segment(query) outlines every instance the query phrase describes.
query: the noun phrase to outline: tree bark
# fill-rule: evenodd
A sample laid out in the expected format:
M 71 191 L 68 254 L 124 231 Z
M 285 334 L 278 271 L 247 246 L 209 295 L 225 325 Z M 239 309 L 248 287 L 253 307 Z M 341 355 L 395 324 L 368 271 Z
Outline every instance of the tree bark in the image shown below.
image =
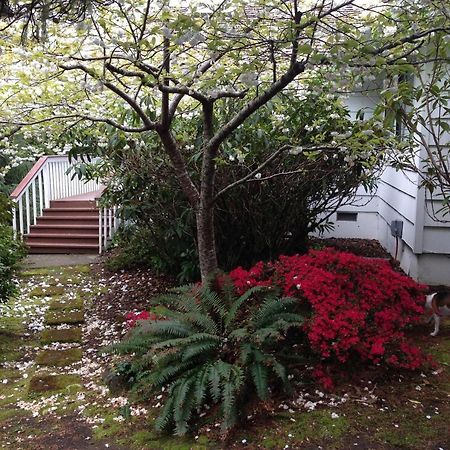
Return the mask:
M 198 248 L 200 268 L 202 283 L 206 280 L 208 276 L 218 270 L 218 264 L 216 248 L 214 224 L 214 209 L 210 203 L 205 205 L 201 204 L 196 214 L 197 230 Z
M 218 270 L 218 265 L 215 236 L 214 223 L 214 198 L 215 176 L 215 161 L 218 151 L 218 146 L 212 146 L 204 145 L 203 151 L 201 175 L 200 198 L 199 208 L 197 212 L 197 232 L 199 259 L 201 276 L 203 283 L 207 277 Z M 206 144 L 212 137 L 214 133 L 214 107 L 213 102 L 205 102 L 202 104 L 203 110 L 203 142 Z

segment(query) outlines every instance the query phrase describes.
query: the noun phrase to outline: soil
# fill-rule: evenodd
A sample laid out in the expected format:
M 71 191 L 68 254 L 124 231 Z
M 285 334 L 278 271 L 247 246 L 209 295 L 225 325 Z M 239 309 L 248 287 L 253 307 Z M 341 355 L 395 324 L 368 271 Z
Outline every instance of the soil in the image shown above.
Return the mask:
M 392 257 L 380 244 L 377 240 L 352 238 L 329 238 L 325 239 L 319 238 L 309 238 L 309 247 L 332 247 L 340 251 L 353 253 L 355 255 L 373 258 L 377 258 L 392 259 Z
M 267 448 L 326 449 L 340 449 L 357 448 L 370 450 L 411 449 L 439 449 L 450 450 L 450 434 L 445 417 L 450 414 L 450 396 L 448 380 L 449 374 L 447 359 L 440 356 L 441 351 L 447 352 L 450 340 L 450 328 L 443 328 L 439 336 L 439 342 L 428 337 L 430 330 L 428 325 L 422 324 L 411 331 L 411 336 L 421 347 L 439 356 L 443 365 L 431 374 L 388 372 L 380 367 L 350 368 L 349 372 L 352 376 L 340 380 L 333 395 L 349 397 L 350 401 L 339 408 L 339 415 L 345 422 L 346 430 L 344 434 L 328 435 L 320 428 L 329 426 L 329 416 L 320 415 L 328 408 L 324 400 L 317 417 L 311 416 L 312 423 L 305 424 L 305 437 L 301 444 L 286 438 L 281 445 L 284 435 L 293 436 L 300 432 L 297 428 L 289 434 L 286 430 L 293 430 L 292 423 L 284 416 L 279 416 L 280 404 L 288 403 L 287 399 L 280 397 L 270 402 L 261 403 L 249 412 L 248 420 L 240 424 L 240 429 L 224 443 L 217 429 L 204 428 L 199 432 L 207 434 L 210 441 L 215 442 L 212 448 L 263 449 Z M 105 320 L 122 321 L 127 312 L 144 310 L 150 297 L 164 291 L 175 284 L 173 279 L 153 274 L 151 270 L 139 269 L 111 274 L 114 283 L 102 297 L 101 304 L 113 304 L 114 307 L 99 313 Z M 357 239 L 311 239 L 311 245 L 315 247 L 330 247 L 370 258 L 393 259 L 376 240 Z M 321 398 L 317 394 L 316 387 L 310 387 L 310 399 L 321 404 Z M 121 287 L 124 283 L 128 287 L 125 295 Z M 323 436 L 316 440 L 314 436 L 323 432 Z M 416 426 L 420 426 L 424 429 L 416 433 Z M 265 444 L 266 434 L 271 436 Z
M 108 448 L 117 450 L 132 449 L 257 449 L 347 449 L 388 450 L 392 449 L 415 450 L 450 450 L 450 430 L 447 425 L 450 414 L 450 325 L 444 323 L 438 338 L 429 338 L 430 325 L 420 325 L 411 330 L 411 336 L 418 345 L 434 355 L 439 364 L 436 368 L 425 373 L 413 373 L 387 372 L 379 367 L 353 368 L 348 372 L 353 375 L 339 381 L 335 392 L 331 394 L 318 391 L 316 385 L 302 385 L 293 395 L 286 397 L 280 394 L 275 400 L 258 404 L 247 411 L 247 418 L 225 442 L 216 427 L 201 429 L 199 439 L 164 438 L 153 435 L 148 419 L 139 417 L 121 424 L 111 421 L 118 413 L 109 404 L 102 410 L 100 399 L 97 406 L 107 420 L 94 431 L 92 425 L 81 422 L 68 414 L 55 421 L 44 418 L 19 419 L 18 423 L 23 429 L 20 434 L 23 438 L 37 430 L 30 448 L 55 450 Z M 131 311 L 141 311 L 147 309 L 151 297 L 165 292 L 177 284 L 173 278 L 159 275 L 148 269 L 137 269 L 110 273 L 101 264 L 92 268 L 101 293 L 86 305 L 85 316 L 120 332 L 126 332 L 125 315 Z M 343 251 L 351 251 L 361 256 L 379 258 L 391 258 L 376 241 L 353 239 L 313 239 L 313 246 L 331 246 Z M 105 328 L 84 336 L 83 351 L 100 350 L 104 344 Z M 316 406 L 310 411 L 292 405 L 299 395 L 305 395 Z M 155 407 L 156 399 L 143 404 L 152 415 L 159 412 Z M 335 399 L 346 399 L 345 403 L 334 406 Z M 104 370 L 111 364 L 105 359 Z

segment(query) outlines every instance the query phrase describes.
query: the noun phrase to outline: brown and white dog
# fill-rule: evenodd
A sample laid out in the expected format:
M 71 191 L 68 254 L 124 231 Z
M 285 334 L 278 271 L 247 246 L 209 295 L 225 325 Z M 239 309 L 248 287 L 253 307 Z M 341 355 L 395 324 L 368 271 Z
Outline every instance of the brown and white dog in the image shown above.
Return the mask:
M 437 292 L 430 294 L 426 296 L 425 308 L 431 315 L 429 321 L 434 320 L 434 331 L 429 335 L 434 336 L 438 334 L 440 325 L 441 317 L 450 317 L 450 291 L 437 291 Z

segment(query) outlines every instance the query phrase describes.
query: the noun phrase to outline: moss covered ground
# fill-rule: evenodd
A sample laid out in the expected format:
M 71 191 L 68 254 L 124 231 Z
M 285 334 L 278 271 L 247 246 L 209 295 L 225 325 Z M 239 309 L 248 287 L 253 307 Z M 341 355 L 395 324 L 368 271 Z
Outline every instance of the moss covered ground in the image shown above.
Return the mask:
M 156 449 L 186 450 L 191 449 L 315 449 L 346 450 L 351 448 L 421 450 L 450 450 L 450 358 L 450 323 L 446 322 L 437 338 L 428 337 L 429 329 L 423 326 L 414 331 L 414 339 L 434 356 L 439 365 L 425 373 L 384 373 L 376 367 L 339 386 L 334 394 L 324 393 L 312 385 L 298 386 L 295 396 L 268 402 L 244 412 L 240 426 L 224 440 L 215 424 L 201 427 L 199 432 L 183 438 L 164 435 L 153 431 L 153 423 L 164 399 L 155 398 L 148 402 L 138 403 L 128 398 L 126 393 L 110 395 L 103 381 L 105 369 L 111 361 L 103 352 L 104 346 L 121 337 L 124 328 L 121 319 L 129 306 L 118 312 L 104 297 L 107 292 L 124 292 L 124 296 L 130 296 L 127 274 L 120 276 L 93 275 L 87 265 L 64 269 L 38 269 L 23 273 L 20 280 L 21 295 L 0 312 L 0 449 L 87 448 L 127 450 Z

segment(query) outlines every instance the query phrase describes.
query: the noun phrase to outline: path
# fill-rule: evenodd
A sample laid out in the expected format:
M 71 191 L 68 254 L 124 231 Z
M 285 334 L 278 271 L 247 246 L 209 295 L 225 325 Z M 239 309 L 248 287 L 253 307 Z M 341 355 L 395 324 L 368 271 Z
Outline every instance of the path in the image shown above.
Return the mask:
M 99 256 L 91 254 L 50 254 L 46 255 L 30 254 L 25 259 L 23 264 L 26 269 L 44 268 L 51 267 L 60 267 L 78 265 L 84 265 L 98 263 Z
M 20 297 L 14 301 L 11 310 L 3 307 L 0 313 L 0 449 L 49 449 L 119 448 L 103 440 L 95 440 L 95 411 L 90 411 L 86 404 L 86 397 L 92 395 L 87 388 L 89 384 L 89 377 L 95 369 L 84 345 L 87 331 L 85 324 L 85 303 L 92 300 L 99 288 L 93 280 L 89 266 L 77 266 L 60 268 L 26 270 L 22 275 Z

